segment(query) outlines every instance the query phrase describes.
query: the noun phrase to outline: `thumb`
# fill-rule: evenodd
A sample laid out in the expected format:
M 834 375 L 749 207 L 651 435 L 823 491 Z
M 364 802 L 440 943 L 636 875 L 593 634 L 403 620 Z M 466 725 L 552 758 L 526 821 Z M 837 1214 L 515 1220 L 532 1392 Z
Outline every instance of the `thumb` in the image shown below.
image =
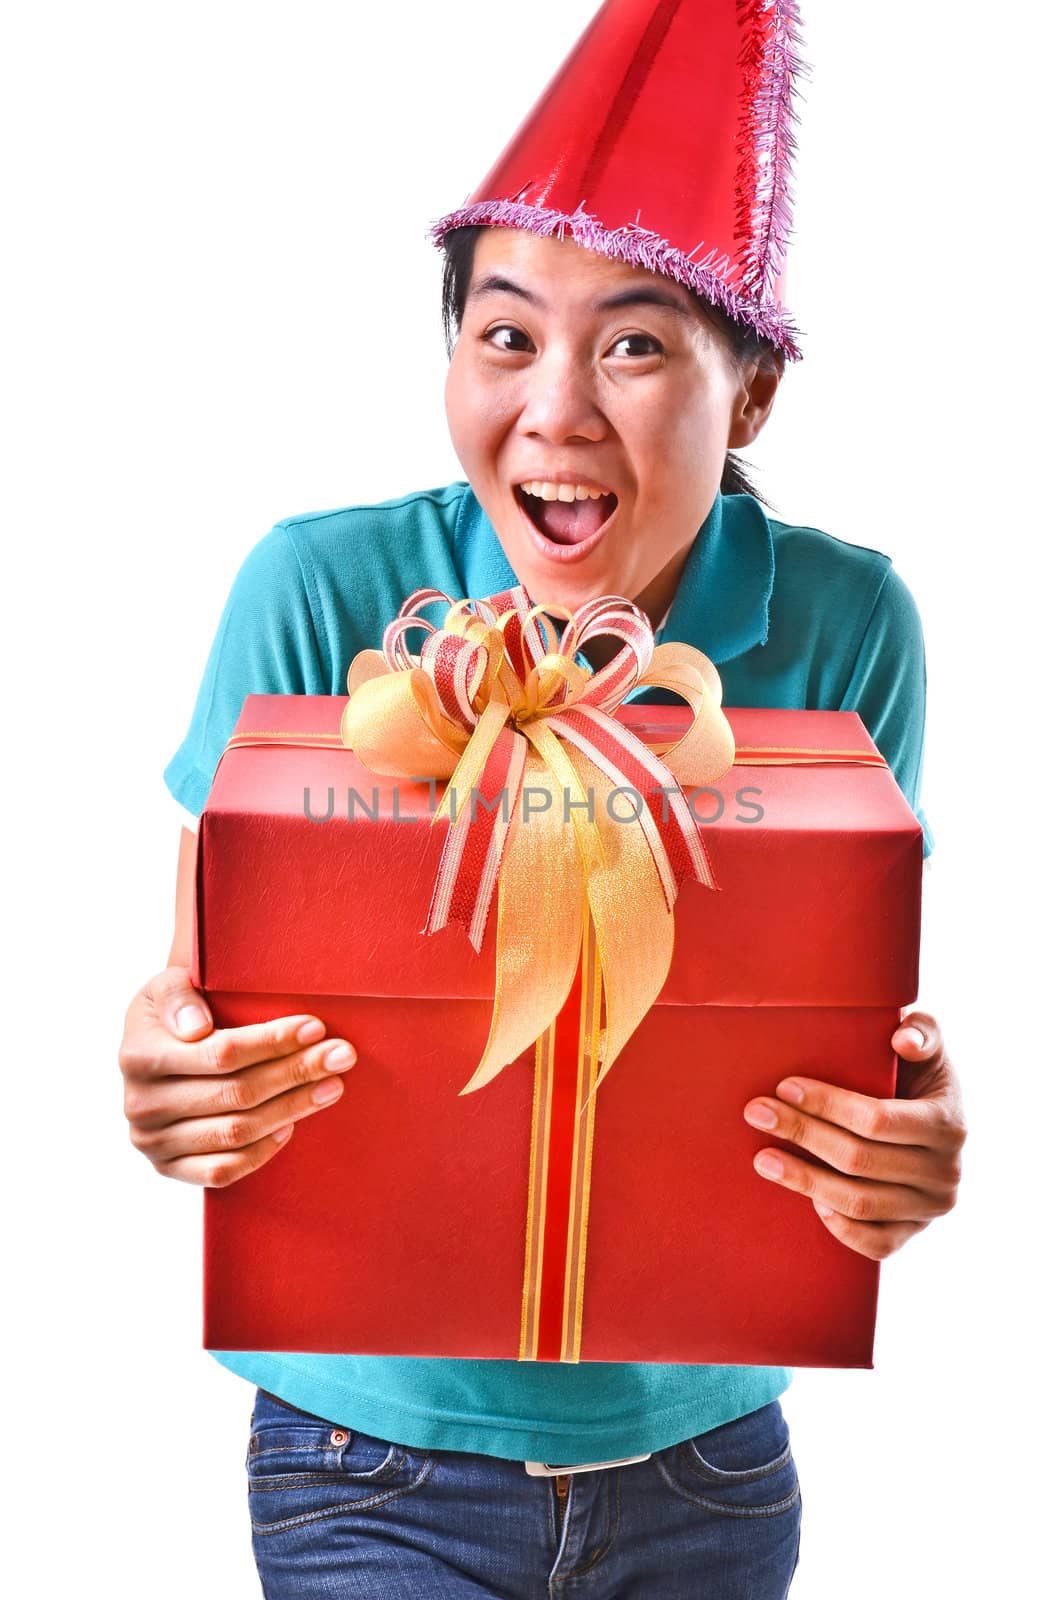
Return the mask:
M 922 1012 L 914 1012 L 904 1017 L 891 1037 L 891 1043 L 896 1052 L 910 1060 L 921 1060 L 937 1052 L 942 1044 L 938 1025 L 932 1016 Z
M 905 1053 L 910 1050 L 914 1052 L 924 1052 L 927 1048 L 927 1041 L 923 1031 L 918 1026 L 903 1023 L 892 1036 L 891 1042 L 895 1049 Z
M 196 1039 L 213 1029 L 213 1020 L 204 998 L 192 985 L 189 969 L 172 966 L 161 973 L 151 986 L 158 1015 L 164 1026 L 178 1038 L 186 1040 Z

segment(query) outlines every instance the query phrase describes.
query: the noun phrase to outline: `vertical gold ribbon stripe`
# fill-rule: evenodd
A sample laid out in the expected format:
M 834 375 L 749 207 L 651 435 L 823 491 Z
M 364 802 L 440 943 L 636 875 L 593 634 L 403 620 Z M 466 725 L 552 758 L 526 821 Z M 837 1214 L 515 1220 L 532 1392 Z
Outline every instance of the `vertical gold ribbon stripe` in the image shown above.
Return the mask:
M 549 1152 L 549 1128 L 552 1111 L 552 1094 L 555 1042 L 555 1025 L 554 1021 L 536 1041 L 530 1154 L 522 1313 L 519 1360 L 537 1360 L 543 1247 Z
M 574 1108 L 575 1129 L 572 1153 L 561 1358 L 566 1363 L 580 1361 L 592 1157 L 596 1096 L 592 1094 L 600 1051 L 602 984 L 592 920 L 586 908 L 584 927 L 577 1095 Z

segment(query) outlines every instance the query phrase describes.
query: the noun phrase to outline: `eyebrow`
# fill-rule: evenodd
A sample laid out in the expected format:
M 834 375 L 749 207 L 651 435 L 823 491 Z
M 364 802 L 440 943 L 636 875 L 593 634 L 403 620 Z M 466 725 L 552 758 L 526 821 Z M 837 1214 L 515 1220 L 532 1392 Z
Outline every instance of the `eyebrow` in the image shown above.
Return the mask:
M 633 305 L 647 304 L 670 310 L 689 320 L 693 320 L 692 313 L 682 300 L 661 288 L 644 285 L 596 301 L 589 309 L 597 313 Z M 467 300 L 477 299 L 492 293 L 507 293 L 520 298 L 539 309 L 546 309 L 546 302 L 526 288 L 498 273 L 488 273 L 476 280 L 468 292 Z

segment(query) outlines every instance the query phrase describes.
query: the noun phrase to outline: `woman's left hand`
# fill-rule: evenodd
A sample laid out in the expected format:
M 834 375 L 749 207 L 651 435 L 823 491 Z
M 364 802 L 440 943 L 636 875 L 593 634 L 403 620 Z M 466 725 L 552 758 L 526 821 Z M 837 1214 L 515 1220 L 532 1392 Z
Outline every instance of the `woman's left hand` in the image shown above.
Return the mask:
M 809 1197 L 829 1230 L 843 1243 L 874 1260 L 882 1260 L 955 1205 L 966 1131 L 959 1083 L 934 1016 L 915 1010 L 903 1018 L 891 1041 L 898 1057 L 896 1099 L 874 1098 L 802 1075 L 785 1078 L 777 1087 L 776 1098 L 758 1097 L 745 1106 L 745 1120 L 803 1148 L 829 1165 L 823 1167 L 784 1149 L 762 1149 L 754 1158 L 755 1169 L 768 1181 L 774 1181 Z

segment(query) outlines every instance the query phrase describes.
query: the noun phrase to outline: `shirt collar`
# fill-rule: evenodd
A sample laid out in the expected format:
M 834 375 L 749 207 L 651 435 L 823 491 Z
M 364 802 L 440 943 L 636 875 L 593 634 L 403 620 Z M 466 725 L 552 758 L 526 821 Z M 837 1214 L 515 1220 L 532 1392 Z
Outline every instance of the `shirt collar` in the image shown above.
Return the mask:
M 760 503 L 749 495 L 721 496 L 720 491 L 690 550 L 671 606 L 655 634 L 656 642 L 677 641 L 697 647 L 717 665 L 731 659 L 764 642 L 768 638 L 769 604 L 774 584 L 774 554 L 771 526 Z M 455 531 L 457 568 L 463 578 L 463 594 L 477 598 L 512 587 L 519 582 L 489 521 L 468 484 L 461 504 Z

